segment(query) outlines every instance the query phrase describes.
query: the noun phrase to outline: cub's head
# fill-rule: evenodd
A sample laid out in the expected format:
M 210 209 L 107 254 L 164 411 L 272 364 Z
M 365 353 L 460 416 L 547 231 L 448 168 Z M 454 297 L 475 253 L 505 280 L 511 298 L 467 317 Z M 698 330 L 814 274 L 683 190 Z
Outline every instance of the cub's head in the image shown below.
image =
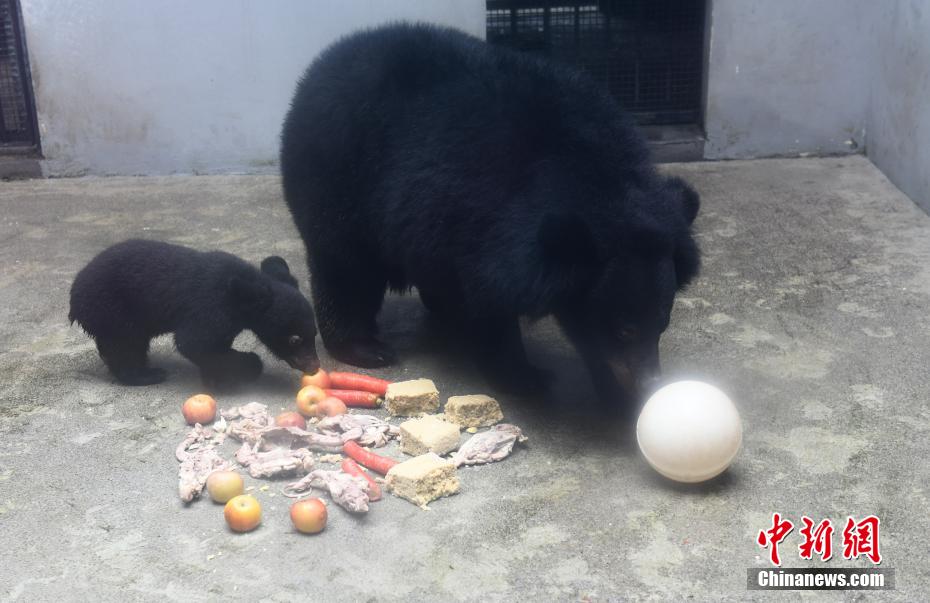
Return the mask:
M 312 306 L 299 290 L 297 280 L 293 277 L 285 260 L 277 256 L 269 256 L 261 262 L 261 278 L 255 279 L 231 278 L 230 289 L 236 304 L 247 317 L 249 327 L 263 344 L 278 358 L 288 363 L 291 367 L 307 373 L 314 373 L 320 366 L 315 347 L 315 339 L 317 332 Z

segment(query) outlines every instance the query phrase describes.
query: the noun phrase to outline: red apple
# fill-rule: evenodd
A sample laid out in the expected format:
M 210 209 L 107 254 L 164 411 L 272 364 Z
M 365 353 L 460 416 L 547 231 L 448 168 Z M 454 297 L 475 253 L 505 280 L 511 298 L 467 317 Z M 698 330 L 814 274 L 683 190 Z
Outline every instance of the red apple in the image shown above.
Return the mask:
M 323 401 L 327 397 L 325 391 L 320 387 L 313 385 L 306 385 L 298 393 L 296 397 L 296 405 L 298 410 L 303 416 L 308 417 L 317 416 L 318 412 L 316 407 L 318 403 Z
M 297 427 L 301 429 L 306 429 L 306 421 L 302 415 L 294 411 L 286 411 L 275 417 L 275 425 L 282 427 Z
M 308 385 L 313 385 L 324 389 L 330 387 L 330 378 L 327 372 L 321 368 L 316 371 L 316 373 L 303 375 L 301 381 L 301 387 L 304 387 Z
M 216 415 L 217 404 L 214 398 L 206 394 L 197 394 L 186 400 L 182 406 L 182 413 L 187 423 L 192 425 L 196 423 L 205 424 L 213 422 Z
M 218 503 L 226 503 L 233 498 L 243 493 L 244 489 L 244 482 L 240 474 L 235 471 L 227 470 L 215 471 L 208 476 L 206 484 L 207 490 L 212 500 Z
M 295 502 L 290 509 L 290 517 L 296 529 L 300 532 L 308 534 L 313 534 L 321 532 L 325 528 L 328 515 L 326 505 L 318 498 L 308 498 Z
M 227 523 L 232 530 L 236 532 L 247 532 L 256 528 L 261 523 L 261 507 L 259 503 L 253 496 L 244 494 L 236 496 L 227 502 L 224 509 L 224 516 Z

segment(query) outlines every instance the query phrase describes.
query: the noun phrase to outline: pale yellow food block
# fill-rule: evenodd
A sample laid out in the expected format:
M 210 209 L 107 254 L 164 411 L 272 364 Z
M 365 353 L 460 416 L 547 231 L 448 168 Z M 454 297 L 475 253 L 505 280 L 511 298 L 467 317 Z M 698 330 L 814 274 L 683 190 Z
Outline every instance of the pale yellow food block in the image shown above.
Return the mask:
M 439 393 L 433 381 L 429 379 L 412 380 L 392 383 L 388 385 L 385 397 L 385 407 L 392 416 L 409 416 L 435 412 L 439 406 Z
M 503 414 L 497 401 L 487 395 L 465 395 L 463 396 L 453 396 L 448 399 L 444 411 L 446 419 L 466 428 L 492 426 L 503 419 Z
M 394 466 L 388 472 L 386 476 L 386 486 L 394 495 L 405 499 L 421 507 L 438 498 L 454 494 L 459 491 L 460 483 L 452 462 L 444 459 L 433 453 L 428 453 L 416 457 Z
M 412 456 L 416 456 L 431 452 L 442 455 L 457 449 L 459 445 L 460 435 L 460 429 L 456 424 L 445 421 L 434 415 L 427 415 L 420 418 L 408 420 L 400 424 L 400 445 L 402 452 Z

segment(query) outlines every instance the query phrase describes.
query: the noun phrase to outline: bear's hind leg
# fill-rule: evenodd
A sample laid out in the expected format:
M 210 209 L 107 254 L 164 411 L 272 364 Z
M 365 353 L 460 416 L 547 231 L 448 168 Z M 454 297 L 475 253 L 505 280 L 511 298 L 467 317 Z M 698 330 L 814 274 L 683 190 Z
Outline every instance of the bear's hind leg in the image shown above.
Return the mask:
M 121 384 L 136 386 L 142 386 L 160 383 L 165 380 L 167 374 L 165 370 L 148 366 L 148 354 L 150 339 L 147 335 L 128 335 L 124 334 L 116 337 L 96 337 L 96 343 L 99 354 L 113 375 Z

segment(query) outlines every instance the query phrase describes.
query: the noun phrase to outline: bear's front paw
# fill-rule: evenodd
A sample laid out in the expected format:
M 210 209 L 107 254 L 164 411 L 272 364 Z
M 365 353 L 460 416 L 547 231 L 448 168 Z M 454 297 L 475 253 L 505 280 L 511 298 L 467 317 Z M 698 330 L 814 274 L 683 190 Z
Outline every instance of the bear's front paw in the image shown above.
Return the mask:
M 355 366 L 365 368 L 376 368 L 386 366 L 396 361 L 396 355 L 388 345 L 375 339 L 368 339 L 360 341 L 344 342 L 332 345 L 326 345 L 327 349 L 334 358 L 342 362 Z
M 528 364 L 524 365 L 503 367 L 497 366 L 484 368 L 484 373 L 489 382 L 497 389 L 505 393 L 523 396 L 537 395 L 545 392 L 555 379 L 550 371 Z
M 133 386 L 144 386 L 156 384 L 163 382 L 167 378 L 167 373 L 164 369 L 151 367 L 144 367 L 123 372 L 117 377 L 120 383 Z

